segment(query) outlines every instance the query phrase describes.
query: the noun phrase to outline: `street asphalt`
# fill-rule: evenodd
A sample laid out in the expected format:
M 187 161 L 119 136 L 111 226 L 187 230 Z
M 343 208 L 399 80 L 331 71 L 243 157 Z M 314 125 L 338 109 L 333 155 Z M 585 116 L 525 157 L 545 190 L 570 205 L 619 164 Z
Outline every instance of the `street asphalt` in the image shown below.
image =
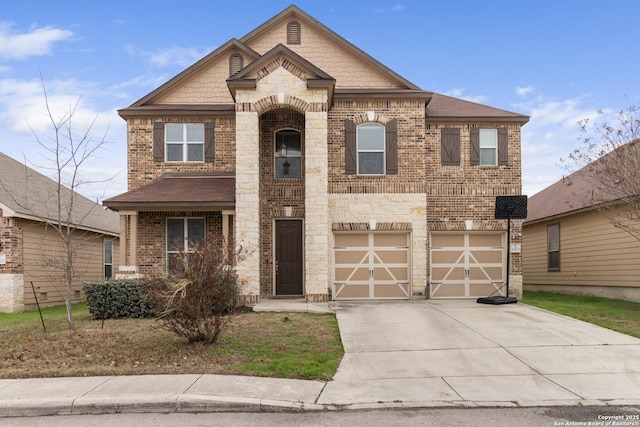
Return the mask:
M 280 411 L 451 407 L 618 406 L 640 406 L 640 339 L 522 304 L 486 305 L 467 300 L 442 300 L 390 302 L 334 302 L 327 304 L 309 304 L 297 301 L 267 300 L 256 306 L 255 311 L 277 311 L 336 312 L 345 353 L 334 379 L 326 381 L 211 375 L 165 375 L 65 378 L 0 379 L 0 413 L 1 417 L 107 413 L 249 411 Z

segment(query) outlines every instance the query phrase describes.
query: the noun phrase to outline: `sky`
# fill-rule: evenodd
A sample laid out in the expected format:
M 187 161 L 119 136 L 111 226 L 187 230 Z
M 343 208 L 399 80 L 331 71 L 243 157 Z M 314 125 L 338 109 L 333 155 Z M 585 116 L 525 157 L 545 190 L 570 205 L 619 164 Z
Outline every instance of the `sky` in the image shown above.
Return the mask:
M 640 24 L 640 0 L 368 0 L 300 0 L 295 4 L 317 20 L 420 88 L 531 116 L 522 130 L 522 160 L 523 194 L 532 195 L 570 173 L 563 159 L 581 145 L 579 120 L 604 120 L 632 105 L 640 105 Z M 56 120 L 71 112 L 76 142 L 89 130 L 88 138 L 102 146 L 81 169 L 84 184 L 78 192 L 98 202 L 126 191 L 126 124 L 116 111 L 130 105 L 229 40 L 240 38 L 293 3 L 289 0 L 116 0 L 102 1 L 0 0 L 0 151 L 52 177 L 50 157 L 38 142 L 49 145 L 54 134 L 44 100 Z

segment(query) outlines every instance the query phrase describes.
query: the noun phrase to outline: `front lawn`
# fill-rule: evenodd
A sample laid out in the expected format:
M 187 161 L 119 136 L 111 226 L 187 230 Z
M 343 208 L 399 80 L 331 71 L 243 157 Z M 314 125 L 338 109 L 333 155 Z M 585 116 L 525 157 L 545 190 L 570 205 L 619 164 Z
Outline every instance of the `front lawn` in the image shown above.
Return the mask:
M 73 309 L 76 331 L 68 331 L 64 307 L 47 308 L 43 310 L 47 332 L 43 332 L 37 311 L 17 314 L 0 314 L 0 378 L 54 377 L 67 376 L 166 374 L 181 374 L 192 373 L 249 375 L 309 379 L 330 380 L 335 373 L 343 355 L 343 351 L 336 319 L 334 314 L 283 313 L 243 313 L 234 316 L 216 345 L 188 344 L 185 340 L 159 328 L 159 323 L 151 319 L 117 319 L 102 321 L 92 320 L 85 304 L 76 304 Z
M 640 303 L 627 301 L 595 297 L 566 295 L 546 292 L 524 292 L 522 302 L 534 306 L 565 315 L 623 333 L 640 338 Z

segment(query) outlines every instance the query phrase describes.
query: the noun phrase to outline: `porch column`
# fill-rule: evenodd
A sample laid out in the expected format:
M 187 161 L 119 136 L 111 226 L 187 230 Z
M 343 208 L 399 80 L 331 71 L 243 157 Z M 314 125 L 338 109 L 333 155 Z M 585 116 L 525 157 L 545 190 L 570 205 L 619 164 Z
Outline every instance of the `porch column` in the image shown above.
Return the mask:
M 306 112 L 305 119 L 305 294 L 308 302 L 320 302 L 328 300 L 328 290 L 330 277 L 329 236 L 331 229 L 328 213 L 328 182 L 327 115 L 326 111 Z
M 259 299 L 260 293 L 260 247 L 259 243 L 260 235 L 259 184 L 259 118 L 257 112 L 251 111 L 236 111 L 236 202 L 234 224 L 237 243 L 248 251 L 247 257 L 238 262 L 236 270 L 241 280 L 246 283 L 245 294 L 256 303 Z
M 116 278 L 129 278 L 138 276 L 137 257 L 137 235 L 138 211 L 120 211 L 120 240 L 119 244 L 120 250 L 119 274 L 116 274 Z

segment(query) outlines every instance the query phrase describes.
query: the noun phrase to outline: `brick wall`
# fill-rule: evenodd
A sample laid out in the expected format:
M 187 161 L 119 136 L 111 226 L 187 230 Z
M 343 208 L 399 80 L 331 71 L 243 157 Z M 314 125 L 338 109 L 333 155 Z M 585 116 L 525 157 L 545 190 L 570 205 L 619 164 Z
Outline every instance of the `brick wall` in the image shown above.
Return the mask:
M 22 245 L 23 238 L 22 227 L 22 220 L 14 218 L 4 218 L 0 217 L 0 240 L 2 247 L 0 250 L 0 254 L 4 256 L 5 263 L 0 265 L 0 274 L 24 274 L 24 265 Z
M 236 155 L 235 146 L 235 119 L 227 117 L 208 118 L 194 117 L 185 117 L 180 119 L 164 117 L 154 118 L 131 118 L 127 119 L 128 137 L 128 189 L 131 190 L 142 186 L 165 173 L 190 172 L 235 172 Z M 167 122 L 190 123 L 215 122 L 214 135 L 215 154 L 213 162 L 172 163 L 155 162 L 153 158 L 153 121 Z

